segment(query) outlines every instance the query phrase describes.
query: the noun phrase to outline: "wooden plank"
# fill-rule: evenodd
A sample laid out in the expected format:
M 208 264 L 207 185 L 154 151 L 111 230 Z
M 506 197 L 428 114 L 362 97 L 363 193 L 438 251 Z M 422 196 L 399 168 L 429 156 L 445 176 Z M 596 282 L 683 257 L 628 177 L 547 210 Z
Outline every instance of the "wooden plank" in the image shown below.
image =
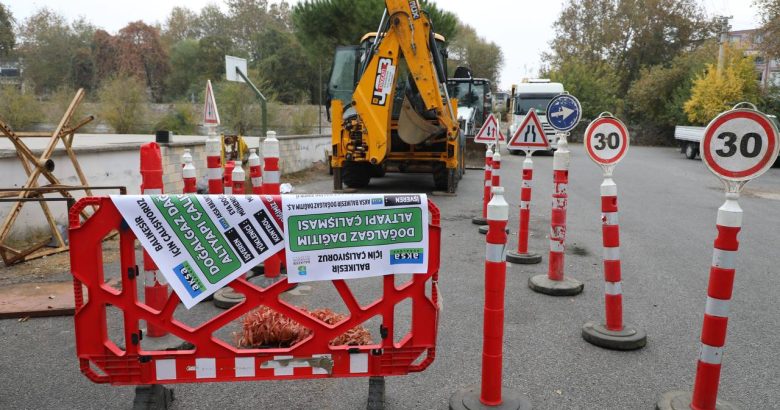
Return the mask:
M 67 282 L 37 283 L 25 283 L 0 287 L 0 319 L 34 317 L 59 316 L 74 315 L 75 305 L 73 291 L 73 281 Z

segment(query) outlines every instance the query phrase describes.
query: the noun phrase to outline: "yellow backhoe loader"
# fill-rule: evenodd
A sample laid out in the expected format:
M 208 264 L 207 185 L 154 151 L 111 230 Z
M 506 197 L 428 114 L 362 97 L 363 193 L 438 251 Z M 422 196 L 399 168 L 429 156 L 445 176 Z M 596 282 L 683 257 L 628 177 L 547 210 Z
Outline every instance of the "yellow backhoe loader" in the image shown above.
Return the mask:
M 387 172 L 421 172 L 433 174 L 434 189 L 454 193 L 463 172 L 463 139 L 457 119 L 457 101 L 449 97 L 446 85 L 446 54 L 443 37 L 434 33 L 433 23 L 421 8 L 417 0 L 385 0 L 386 7 L 377 32 L 364 35 L 360 45 L 337 47 L 328 87 L 332 128 L 332 165 L 335 190 L 343 190 L 343 184 L 353 188 L 365 187 L 373 177 L 383 176 Z

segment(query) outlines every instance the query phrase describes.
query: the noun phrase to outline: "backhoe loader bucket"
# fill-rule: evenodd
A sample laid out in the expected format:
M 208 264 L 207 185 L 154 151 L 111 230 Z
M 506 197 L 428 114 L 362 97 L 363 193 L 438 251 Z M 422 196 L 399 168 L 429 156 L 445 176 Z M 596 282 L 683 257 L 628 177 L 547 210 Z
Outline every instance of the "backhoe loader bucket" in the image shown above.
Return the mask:
M 486 144 L 478 143 L 474 142 L 474 137 L 467 137 L 465 147 L 465 169 L 484 169 L 485 163 Z

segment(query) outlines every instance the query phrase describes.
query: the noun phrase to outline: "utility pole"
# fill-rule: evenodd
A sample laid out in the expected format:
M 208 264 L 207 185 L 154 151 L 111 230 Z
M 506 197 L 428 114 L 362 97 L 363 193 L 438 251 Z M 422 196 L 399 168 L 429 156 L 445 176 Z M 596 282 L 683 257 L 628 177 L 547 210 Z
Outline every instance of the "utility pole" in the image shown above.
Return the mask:
M 719 50 L 717 71 L 718 75 L 722 74 L 725 62 L 725 45 L 728 40 L 728 33 L 731 27 L 729 24 L 729 20 L 733 18 L 733 16 L 721 16 L 717 18 L 720 23 Z

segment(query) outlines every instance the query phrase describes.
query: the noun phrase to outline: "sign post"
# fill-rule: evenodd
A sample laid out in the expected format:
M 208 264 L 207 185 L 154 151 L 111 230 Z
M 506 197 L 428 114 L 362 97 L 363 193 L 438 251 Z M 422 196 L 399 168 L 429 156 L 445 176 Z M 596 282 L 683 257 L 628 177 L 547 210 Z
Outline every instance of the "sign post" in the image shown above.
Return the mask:
M 532 192 L 531 182 L 533 177 L 533 167 L 532 154 L 539 150 L 549 150 L 550 146 L 535 109 L 532 108 L 507 144 L 507 148 L 513 148 L 525 151 L 525 158 L 523 165 L 520 201 L 518 243 L 517 251 L 506 251 L 506 261 L 518 264 L 536 264 L 541 262 L 542 258 L 540 254 L 528 252 L 530 213 L 530 207 Z
M 216 133 L 216 129 L 220 123 L 219 116 L 210 80 L 207 80 L 206 94 L 205 99 L 203 117 L 203 124 L 207 128 L 208 136 L 206 142 L 208 188 L 209 194 L 224 194 L 222 162 L 221 157 L 221 142 Z
M 583 283 L 570 277 L 564 277 L 564 258 L 566 227 L 566 211 L 568 203 L 567 185 L 570 160 L 570 152 L 568 148 L 567 136 L 569 131 L 576 127 L 581 117 L 581 107 L 578 100 L 566 92 L 553 98 L 549 103 L 546 111 L 549 124 L 558 131 L 557 149 L 554 154 L 553 165 L 553 174 L 554 189 L 552 200 L 549 263 L 548 270 L 548 275 L 539 275 L 529 278 L 528 286 L 536 292 L 554 296 L 571 296 L 581 293 L 584 287 Z
M 498 142 L 505 142 L 506 138 L 500 130 L 499 124 L 497 118 L 491 113 L 485 121 L 480 129 L 474 137 L 474 142 L 479 143 L 486 144 L 485 185 L 483 191 L 483 203 L 481 216 L 476 216 L 472 218 L 472 223 L 478 225 L 487 226 L 487 206 L 491 196 L 492 178 L 493 166 L 492 162 L 494 153 L 494 148 Z M 498 148 L 495 147 L 495 152 L 498 152 Z
M 779 144 L 777 127 L 766 115 L 758 111 L 753 104 L 742 103 L 714 118 L 707 127 L 700 146 L 703 163 L 724 183 L 726 201 L 718 210 L 716 223 L 718 234 L 715 241 L 701 336 L 701 343 L 693 392 L 675 391 L 665 393 L 657 404 L 657 409 L 674 409 L 693 408 L 703 410 L 734 408 L 731 404 L 717 400 L 717 396 L 723 352 L 726 336 L 729 308 L 735 274 L 735 264 L 739 243 L 737 238 L 742 226 L 742 210 L 738 202 L 741 191 L 746 183 L 762 174 L 771 167 L 778 155 Z M 737 108 L 744 104 L 749 108 Z
M 617 191 L 617 187 L 612 177 L 614 168 L 626 155 L 629 145 L 629 134 L 625 125 L 610 113 L 602 113 L 597 119 L 590 123 L 584 134 L 584 146 L 590 158 L 602 168 L 604 180 L 601 185 L 601 215 L 603 242 L 603 264 L 605 283 L 605 305 L 606 323 L 586 322 L 582 329 L 582 337 L 588 342 L 599 347 L 616 350 L 634 350 L 646 346 L 646 334 L 643 330 L 624 324 L 622 314 L 622 288 Z

